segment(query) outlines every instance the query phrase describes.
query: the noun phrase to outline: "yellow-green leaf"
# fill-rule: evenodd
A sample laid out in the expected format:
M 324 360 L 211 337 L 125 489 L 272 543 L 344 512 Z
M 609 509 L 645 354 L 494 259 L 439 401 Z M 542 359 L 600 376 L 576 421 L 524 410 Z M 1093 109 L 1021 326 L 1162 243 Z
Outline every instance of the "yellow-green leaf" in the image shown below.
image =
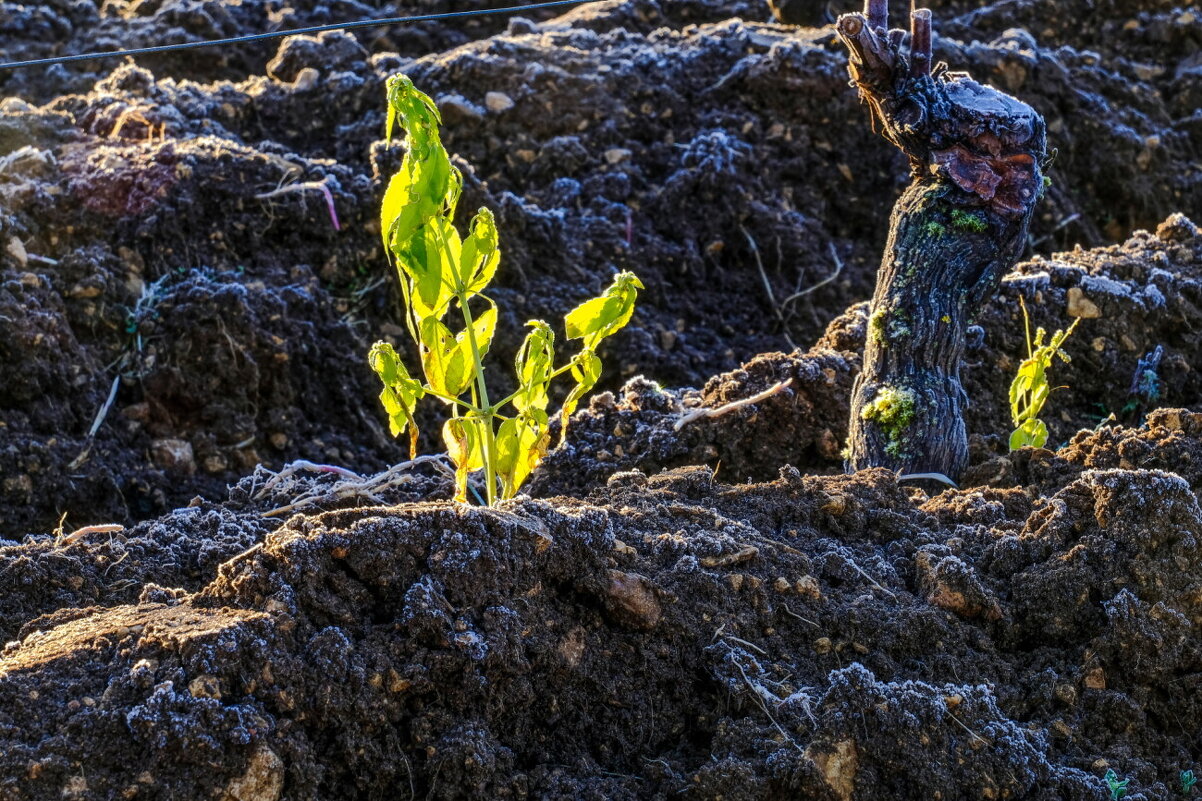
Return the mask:
M 435 318 L 429 317 L 422 320 L 419 327 L 423 364 L 427 380 L 433 392 L 449 397 L 458 397 L 468 389 L 473 378 L 470 352 L 465 353 L 460 341 L 445 325 Z
M 567 314 L 564 321 L 568 339 L 583 339 L 585 348 L 592 351 L 603 337 L 611 335 L 626 325 L 633 313 L 638 290 L 644 286 L 632 272 L 622 272 L 615 277 L 613 282 L 603 295 L 585 302 Z
M 471 225 L 471 233 L 464 241 L 459 266 L 459 274 L 460 280 L 469 297 L 483 291 L 491 281 L 494 276 L 500 260 L 497 230 L 492 212 L 486 208 L 481 208 L 473 219 Z
M 534 329 L 528 333 L 515 358 L 515 370 L 519 383 L 519 389 L 512 402 L 515 408 L 520 412 L 530 409 L 546 410 L 549 400 L 547 388 L 553 368 L 554 356 L 554 333 L 548 324 L 539 320 L 526 323 Z
M 418 434 L 414 413 L 417 401 L 425 394 L 422 384 L 410 375 L 390 343 L 377 342 L 369 354 L 369 364 L 380 377 L 384 386 L 379 397 L 389 417 L 390 429 L 393 436 L 398 436 L 408 428 L 410 432 L 410 458 L 415 458 Z
M 600 359 L 590 351 L 586 350 L 581 352 L 573 363 L 570 372 L 577 384 L 565 399 L 561 412 L 561 445 L 566 437 L 570 416 L 576 409 L 580 401 L 595 385 L 599 379 L 602 367 Z
M 475 338 L 475 346 L 478 351 L 479 357 L 482 361 L 489 349 L 495 333 L 497 318 L 497 308 L 495 303 L 490 300 L 488 308 L 474 317 L 472 327 Z M 472 342 L 468 336 L 467 329 L 456 336 L 470 362 L 472 358 Z
M 506 499 L 514 497 L 545 454 L 549 438 L 546 413 L 534 411 L 504 421 L 497 431 L 495 442 L 495 468 L 502 485 L 501 498 Z
M 433 317 L 441 319 L 454 296 L 453 281 L 461 246 L 458 234 L 449 220 L 439 217 L 431 218 L 412 239 L 408 247 L 398 255 L 398 262 L 411 282 L 411 301 L 415 315 L 419 318 Z
M 456 500 L 464 503 L 467 499 L 467 481 L 469 473 L 484 467 L 484 433 L 483 426 L 488 423 L 474 416 L 448 418 L 443 427 L 443 438 L 448 450 L 448 454 L 456 468 Z

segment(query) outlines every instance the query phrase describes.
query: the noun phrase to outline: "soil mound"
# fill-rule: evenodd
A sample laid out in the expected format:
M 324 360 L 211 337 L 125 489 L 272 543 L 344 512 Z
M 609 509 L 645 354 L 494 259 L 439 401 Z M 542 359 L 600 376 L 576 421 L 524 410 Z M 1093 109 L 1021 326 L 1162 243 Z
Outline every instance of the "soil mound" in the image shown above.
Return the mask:
M 840 475 L 850 395 L 867 329 L 865 305 L 905 165 L 871 133 L 825 10 L 791 3 L 759 3 L 608 0 L 565 13 L 292 38 L 280 43 L 0 76 L 0 297 L 0 694 L 0 799 L 645 799 L 1103 799 L 1108 768 L 1129 781 L 1127 799 L 1181 798 L 1182 771 L 1200 770 L 1202 646 L 1202 340 L 1202 203 L 1201 18 L 1167 2 L 944 3 L 934 56 L 1022 96 L 1045 116 L 1059 156 L 1026 256 L 976 322 L 964 375 L 973 458 L 963 488 L 918 487 L 883 469 Z M 445 140 L 465 175 L 464 212 L 493 207 L 503 239 L 497 365 L 509 361 L 526 318 L 557 318 L 627 268 L 648 286 L 632 324 L 603 351 L 609 382 L 574 421 L 523 497 L 494 510 L 452 504 L 445 466 L 437 457 L 399 466 L 405 445 L 389 438 L 364 354 L 377 336 L 408 344 L 378 234 L 377 203 L 402 145 L 383 141 L 383 79 L 402 69 L 440 104 Z M 127 47 L 406 12 L 354 3 L 84 2 L 3 7 L 0 45 L 12 59 L 118 44 Z M 1007 452 L 1007 386 L 1026 349 L 1018 299 L 1050 330 L 1081 318 L 1048 408 L 1049 448 Z

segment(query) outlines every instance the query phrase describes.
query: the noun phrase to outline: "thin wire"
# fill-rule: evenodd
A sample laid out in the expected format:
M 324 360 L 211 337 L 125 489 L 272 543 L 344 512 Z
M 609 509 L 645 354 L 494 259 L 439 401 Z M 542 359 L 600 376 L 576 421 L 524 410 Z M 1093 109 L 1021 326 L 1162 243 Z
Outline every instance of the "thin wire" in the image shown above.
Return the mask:
M 331 31 L 402 24 L 433 20 L 512 13 L 558 7 L 596 3 L 602 0 L 550 0 L 552 1 L 510 7 L 366 20 L 344 23 L 338 23 L 213 40 L 172 44 L 126 50 L 107 51 L 43 58 L 23 61 L 0 63 L 0 71 L 37 66 L 43 66 L 118 57 L 144 55 L 250 42 Z

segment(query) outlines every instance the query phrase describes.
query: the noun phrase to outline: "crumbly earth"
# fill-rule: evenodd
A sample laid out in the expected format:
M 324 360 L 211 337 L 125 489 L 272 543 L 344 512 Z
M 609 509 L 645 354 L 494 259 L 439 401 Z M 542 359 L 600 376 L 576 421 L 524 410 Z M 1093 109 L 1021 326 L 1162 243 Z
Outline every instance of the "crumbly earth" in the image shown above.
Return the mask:
M 505 255 L 495 294 L 504 313 L 495 353 L 498 386 L 526 319 L 556 319 L 623 268 L 633 269 L 647 285 L 634 321 L 603 353 L 609 390 L 640 373 L 668 387 L 699 386 L 761 354 L 811 344 L 838 313 L 870 293 L 890 208 L 906 167 L 875 135 L 847 83 L 845 55 L 831 28 L 778 25 L 758 2 L 610 1 L 548 19 L 485 19 L 286 39 L 273 54 L 262 45 L 162 56 L 136 67 L 111 61 L 0 74 L 0 232 L 0 455 L 0 537 L 80 525 L 147 520 L 200 496 L 214 500 L 257 463 L 278 466 L 299 457 L 369 472 L 404 458 L 372 400 L 377 390 L 363 356 L 376 337 L 408 342 L 396 312 L 395 280 L 378 244 L 377 209 L 384 182 L 400 161 L 400 144 L 383 142 L 383 80 L 402 68 L 441 105 L 445 140 L 467 175 L 463 214 L 485 204 L 496 210 Z M 1085 14 L 1067 0 L 1053 21 L 1011 30 L 1001 25 L 1011 5 L 939 9 L 935 56 L 1021 95 L 1046 117 L 1057 156 L 1051 189 L 1032 229 L 1032 254 L 1121 241 L 1137 228 L 1153 229 L 1172 213 L 1202 211 L 1197 51 L 1202 19 L 1170 4 L 1112 4 Z M 295 4 L 264 21 L 262 5 L 228 1 L 104 4 L 3 5 L 0 45 L 12 58 L 46 55 L 49 40 L 77 49 L 169 41 L 367 16 L 360 4 Z M 823 423 L 822 458 L 829 463 L 842 445 L 837 407 Z M 809 469 L 813 448 L 802 440 L 785 459 Z M 335 217 L 316 187 L 260 197 L 320 181 L 331 194 Z M 1105 391 L 1097 380 L 1076 386 L 1084 397 Z M 988 366 L 1018 351 L 1006 349 L 988 353 Z M 996 414 L 980 434 L 1006 427 Z M 845 378 L 855 367 L 824 364 Z
M 305 37 L 261 45 L 0 75 L 0 274 L 0 666 L 0 799 L 672 799 L 1106 799 L 1105 771 L 1129 780 L 1127 799 L 1183 799 L 1180 771 L 1202 771 L 1202 508 L 1202 169 L 1202 14 L 1167 2 L 936 3 L 935 57 L 1026 99 L 1046 117 L 1058 159 L 1025 256 L 976 323 L 964 373 L 973 464 L 958 490 L 877 470 L 842 476 L 840 455 L 886 218 L 906 168 L 869 128 L 827 17 L 846 8 L 781 2 L 766 3 L 627 0 L 548 14 Z M 602 352 L 608 378 L 521 498 L 496 511 L 450 504 L 447 474 L 436 460 L 390 470 L 406 453 L 389 435 L 363 355 L 378 336 L 405 344 L 391 272 L 380 251 L 376 205 L 402 146 L 383 142 L 383 79 L 402 69 L 438 101 L 446 140 L 466 176 L 463 211 L 493 207 L 502 235 L 497 383 L 529 317 L 557 318 L 624 268 L 647 283 L 632 324 Z M 355 3 L 0 3 L 0 47 L 8 58 L 200 38 L 413 11 Z M 1052 373 L 1048 448 L 1008 453 L 1008 384 L 1025 352 L 1020 296 L 1039 326 L 1079 324 Z

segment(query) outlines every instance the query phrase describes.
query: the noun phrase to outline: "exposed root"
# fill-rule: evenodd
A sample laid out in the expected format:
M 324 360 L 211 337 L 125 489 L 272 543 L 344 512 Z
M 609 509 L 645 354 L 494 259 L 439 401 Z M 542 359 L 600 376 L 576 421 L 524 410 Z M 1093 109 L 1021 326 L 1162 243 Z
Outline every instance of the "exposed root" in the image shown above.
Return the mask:
M 789 378 L 772 386 L 765 390 L 747 398 L 731 402 L 715 408 L 704 407 L 690 410 L 682 415 L 675 423 L 674 430 L 679 431 L 686 425 L 699 419 L 717 417 L 757 403 L 781 392 L 792 384 L 793 379 Z
M 256 489 L 252 485 L 251 498 L 262 499 L 271 491 L 283 492 L 301 490 L 291 503 L 263 513 L 265 517 L 277 516 L 315 505 L 336 503 L 349 498 L 362 498 L 374 503 L 385 503 L 378 493 L 413 482 L 416 478 L 409 473 L 413 468 L 426 464 L 432 465 L 450 479 L 454 480 L 454 471 L 443 454 L 419 457 L 393 466 L 387 470 L 369 477 L 363 477 L 342 467 L 314 463 L 306 460 L 298 460 L 286 465 L 278 474 L 259 466 L 256 470 L 254 478 L 256 485 L 262 473 L 270 474 L 265 483 Z M 293 476 L 302 471 L 334 474 L 343 477 L 333 485 L 315 488 L 298 482 Z
M 69 545 L 81 540 L 85 535 L 100 533 L 107 533 L 109 534 L 123 531 L 125 527 L 121 524 L 97 524 L 82 527 L 74 531 L 70 534 L 62 537 L 57 544 L 62 545 Z
M 255 198 L 263 200 L 294 192 L 313 191 L 321 192 L 325 199 L 333 227 L 337 231 L 341 229 L 340 223 L 337 215 L 333 196 L 325 180 L 293 184 L 281 187 L 266 193 L 255 194 Z

